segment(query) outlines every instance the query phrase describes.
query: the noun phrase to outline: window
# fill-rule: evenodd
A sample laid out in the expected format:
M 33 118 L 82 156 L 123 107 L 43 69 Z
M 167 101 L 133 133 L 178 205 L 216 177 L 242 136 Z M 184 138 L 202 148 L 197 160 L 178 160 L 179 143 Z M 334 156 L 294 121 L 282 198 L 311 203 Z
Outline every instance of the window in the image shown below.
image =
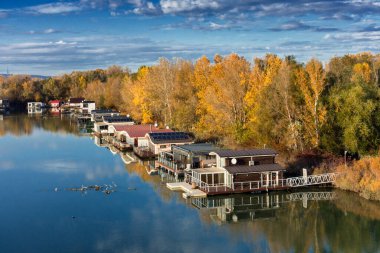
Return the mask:
M 165 145 L 160 145 L 161 150 L 162 149 L 168 147 Z

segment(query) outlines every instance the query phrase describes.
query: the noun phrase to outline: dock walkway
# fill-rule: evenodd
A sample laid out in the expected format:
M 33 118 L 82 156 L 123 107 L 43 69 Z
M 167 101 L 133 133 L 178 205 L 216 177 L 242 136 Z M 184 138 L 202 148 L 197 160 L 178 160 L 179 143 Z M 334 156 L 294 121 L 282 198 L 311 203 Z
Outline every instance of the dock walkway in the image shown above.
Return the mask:
M 173 190 L 180 190 L 184 192 L 183 195 L 184 198 L 191 197 L 206 197 L 207 195 L 206 193 L 198 189 L 192 189 L 191 185 L 185 182 L 177 182 L 175 183 L 168 183 L 166 184 L 168 189 Z

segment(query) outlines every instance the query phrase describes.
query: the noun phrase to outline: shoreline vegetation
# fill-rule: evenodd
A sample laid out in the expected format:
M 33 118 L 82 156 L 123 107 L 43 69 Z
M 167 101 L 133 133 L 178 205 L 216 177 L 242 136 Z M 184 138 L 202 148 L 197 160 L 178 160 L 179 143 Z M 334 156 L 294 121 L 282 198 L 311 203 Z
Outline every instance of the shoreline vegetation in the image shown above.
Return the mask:
M 375 157 L 364 157 L 357 161 L 353 161 L 351 165 L 340 165 L 336 168 L 337 172 L 340 172 L 340 175 L 335 183 L 338 188 L 355 192 L 361 196 L 367 199 L 374 200 L 380 200 L 380 156 Z
M 154 66 L 141 66 L 135 74 L 119 66 L 112 66 L 105 70 L 76 71 L 65 75 L 43 79 L 17 75 L 6 77 L 0 76 L 0 98 L 8 98 L 14 106 L 24 106 L 27 101 L 40 101 L 47 102 L 54 99 L 66 99 L 70 97 L 82 97 L 95 101 L 99 108 L 112 108 L 131 115 L 138 122 L 144 124 L 157 122 L 160 126 L 194 133 L 198 141 L 212 141 L 229 148 L 272 147 L 284 153 L 283 162 L 290 169 L 306 167 L 321 170 L 332 170 L 345 171 L 336 184 L 340 188 L 357 192 L 362 196 L 371 199 L 380 199 L 379 151 L 380 143 L 380 54 L 359 53 L 358 54 L 335 57 L 323 65 L 317 58 L 301 64 L 292 55 L 281 58 L 273 54 L 254 59 L 253 63 L 235 53 L 225 56 L 216 55 L 213 60 L 203 57 L 194 62 L 181 59 L 170 60 L 162 58 Z M 351 161 L 353 157 L 365 157 L 358 161 Z M 346 169 L 345 161 L 348 156 L 349 163 Z

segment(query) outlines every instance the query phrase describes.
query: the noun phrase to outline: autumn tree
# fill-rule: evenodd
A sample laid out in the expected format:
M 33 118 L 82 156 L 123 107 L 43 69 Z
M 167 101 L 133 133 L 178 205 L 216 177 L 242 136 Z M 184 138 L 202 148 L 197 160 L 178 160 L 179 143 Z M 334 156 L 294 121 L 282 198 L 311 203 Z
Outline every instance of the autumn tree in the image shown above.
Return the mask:
M 325 120 L 326 110 L 324 106 L 321 102 L 321 96 L 326 84 L 325 81 L 325 72 L 323 68 L 322 63 L 315 59 L 311 59 L 306 65 L 305 69 L 301 68 L 298 69 L 296 75 L 296 81 L 299 88 L 302 94 L 304 101 L 302 116 L 303 125 L 306 131 L 307 137 L 306 137 L 314 148 L 318 147 L 320 142 L 320 125 L 324 123 Z
M 247 114 L 249 109 L 245 98 L 249 89 L 250 81 L 249 83 L 250 66 L 249 62 L 242 57 L 234 54 L 224 57 L 219 63 L 217 63 L 211 68 L 210 75 L 210 84 L 201 91 L 200 99 L 203 101 L 205 110 L 210 124 L 203 126 L 214 132 L 215 135 L 226 136 L 225 140 L 239 144 L 246 142 L 248 138 L 247 134 L 248 130 L 247 124 L 248 120 Z M 200 115 L 200 121 L 204 123 L 203 115 Z

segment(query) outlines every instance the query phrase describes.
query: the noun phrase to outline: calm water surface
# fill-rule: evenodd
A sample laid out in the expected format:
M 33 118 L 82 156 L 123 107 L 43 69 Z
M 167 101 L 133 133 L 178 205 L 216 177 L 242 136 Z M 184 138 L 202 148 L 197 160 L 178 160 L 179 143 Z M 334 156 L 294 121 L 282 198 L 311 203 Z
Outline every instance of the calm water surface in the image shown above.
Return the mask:
M 67 118 L 53 117 L 31 117 L 21 115 L 0 117 L 0 252 L 8 253 L 15 252 L 149 252 L 346 252 L 380 252 L 380 203 L 367 201 L 349 193 L 319 189 L 308 190 L 314 194 L 302 192 L 286 192 L 256 195 L 249 194 L 203 199 L 184 200 L 179 193 L 169 191 L 165 186 L 165 178 L 148 175 L 144 166 L 139 163 L 125 164 L 119 154 L 113 154 L 108 148 L 96 146 L 93 138 L 79 134 L 76 123 Z M 104 184 L 117 184 L 117 192 L 107 195 L 100 191 L 69 191 L 68 188 Z

